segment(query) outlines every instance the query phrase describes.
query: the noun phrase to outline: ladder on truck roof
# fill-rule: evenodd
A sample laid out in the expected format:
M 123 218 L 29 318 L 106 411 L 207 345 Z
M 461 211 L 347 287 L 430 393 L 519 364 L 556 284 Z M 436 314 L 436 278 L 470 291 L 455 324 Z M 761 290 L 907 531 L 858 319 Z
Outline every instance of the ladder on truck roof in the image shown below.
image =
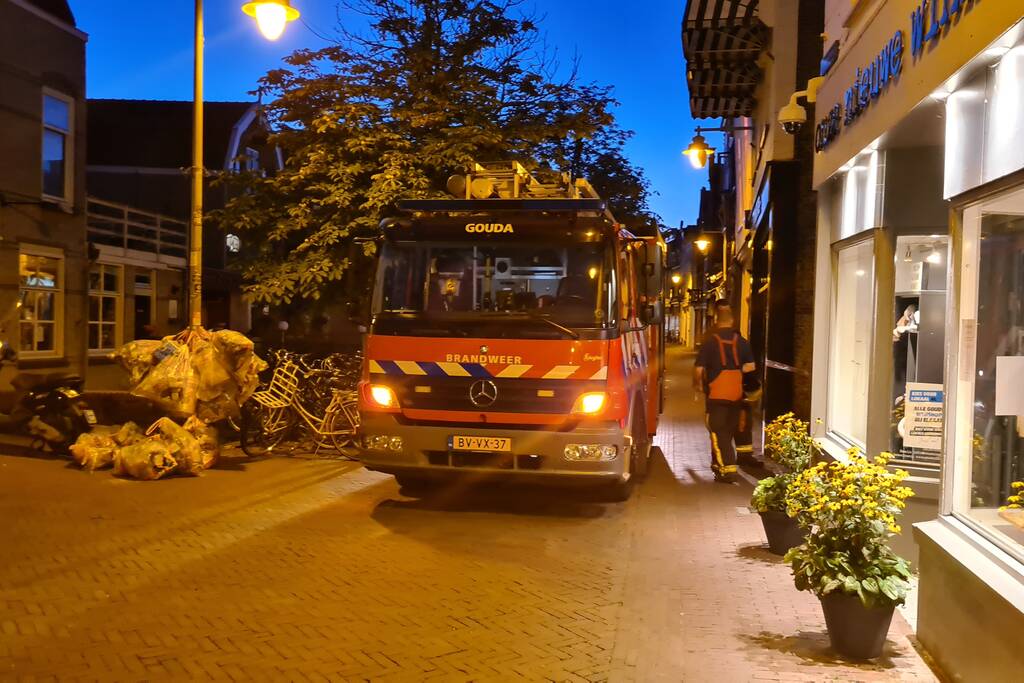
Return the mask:
M 531 173 L 517 161 L 500 161 L 494 162 L 474 163 L 472 171 L 464 175 L 453 175 L 448 179 L 447 189 L 457 199 L 400 200 L 398 205 L 401 210 L 417 212 L 457 212 L 532 211 L 603 214 L 611 223 L 616 223 L 607 206 L 587 180 L 580 178 L 573 180 L 568 173 L 546 172 L 541 179 Z

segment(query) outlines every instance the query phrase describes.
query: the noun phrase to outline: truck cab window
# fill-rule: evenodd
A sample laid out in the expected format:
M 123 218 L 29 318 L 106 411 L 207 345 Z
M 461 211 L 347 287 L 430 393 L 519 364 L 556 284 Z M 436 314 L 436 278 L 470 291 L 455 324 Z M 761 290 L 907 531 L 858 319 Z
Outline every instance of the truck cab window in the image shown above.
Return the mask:
M 499 242 L 481 245 L 473 243 L 420 243 L 387 243 L 383 250 L 378 274 L 379 286 L 375 313 L 380 314 L 465 315 L 485 316 L 524 314 L 548 318 L 567 327 L 594 328 L 608 324 L 616 297 L 614 257 L 603 242 L 563 243 Z

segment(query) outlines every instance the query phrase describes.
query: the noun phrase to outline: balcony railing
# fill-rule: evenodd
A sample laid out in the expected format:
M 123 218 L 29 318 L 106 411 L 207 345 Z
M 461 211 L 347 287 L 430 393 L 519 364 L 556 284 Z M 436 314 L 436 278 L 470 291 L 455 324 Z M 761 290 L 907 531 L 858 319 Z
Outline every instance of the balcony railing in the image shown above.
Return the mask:
M 138 210 L 129 206 L 87 198 L 87 226 L 88 238 L 91 243 L 106 247 L 105 251 L 114 251 L 118 256 L 145 261 L 156 261 L 174 267 L 185 268 L 188 246 L 188 226 L 186 222 L 153 213 Z

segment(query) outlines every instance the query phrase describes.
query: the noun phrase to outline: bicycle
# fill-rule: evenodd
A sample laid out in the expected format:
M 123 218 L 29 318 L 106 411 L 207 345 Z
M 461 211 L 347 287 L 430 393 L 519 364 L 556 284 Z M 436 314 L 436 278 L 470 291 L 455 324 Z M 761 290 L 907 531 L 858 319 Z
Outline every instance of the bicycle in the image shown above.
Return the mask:
M 355 437 L 358 426 L 357 392 L 333 389 L 330 401 L 319 416 L 307 408 L 300 396 L 300 368 L 292 360 L 284 360 L 275 370 L 268 388 L 255 393 L 243 407 L 240 432 L 242 450 L 251 457 L 258 457 L 273 452 L 300 427 L 311 435 L 316 446 L 315 455 L 329 442 L 342 456 L 352 459 L 343 449 L 355 446 Z

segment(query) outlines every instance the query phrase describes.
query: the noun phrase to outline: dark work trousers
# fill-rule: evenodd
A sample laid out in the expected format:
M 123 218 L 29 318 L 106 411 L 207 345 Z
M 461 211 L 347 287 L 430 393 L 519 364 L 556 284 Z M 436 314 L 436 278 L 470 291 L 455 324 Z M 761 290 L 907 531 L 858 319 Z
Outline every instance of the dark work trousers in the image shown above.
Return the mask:
M 739 421 L 734 439 L 737 453 L 739 461 L 743 462 L 753 460 L 753 447 L 752 442 L 753 438 L 752 425 L 752 405 L 748 402 L 744 402 L 741 406 L 739 417 Z
M 706 406 L 706 424 L 710 434 L 712 460 L 711 464 L 713 471 L 720 475 L 737 473 L 737 453 L 734 443 L 739 434 L 740 417 L 747 404 L 740 402 L 729 402 L 707 401 Z

